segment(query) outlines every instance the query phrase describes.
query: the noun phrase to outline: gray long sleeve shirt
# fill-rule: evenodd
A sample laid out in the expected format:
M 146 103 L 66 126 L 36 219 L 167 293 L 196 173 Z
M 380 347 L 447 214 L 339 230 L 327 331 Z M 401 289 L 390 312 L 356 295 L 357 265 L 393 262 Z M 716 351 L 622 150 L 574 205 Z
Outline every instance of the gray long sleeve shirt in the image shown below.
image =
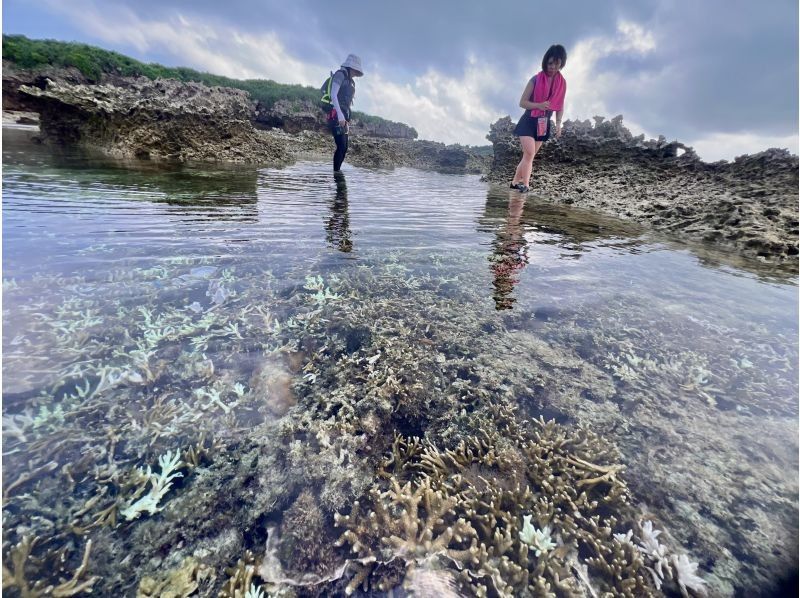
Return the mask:
M 345 107 L 347 111 L 346 113 L 340 105 L 338 94 L 342 85 L 345 82 L 346 76 L 340 68 L 333 76 L 331 84 L 331 100 L 336 111 L 337 117 L 340 123 L 344 123 L 347 119 L 346 117 L 349 113 L 349 106 Z

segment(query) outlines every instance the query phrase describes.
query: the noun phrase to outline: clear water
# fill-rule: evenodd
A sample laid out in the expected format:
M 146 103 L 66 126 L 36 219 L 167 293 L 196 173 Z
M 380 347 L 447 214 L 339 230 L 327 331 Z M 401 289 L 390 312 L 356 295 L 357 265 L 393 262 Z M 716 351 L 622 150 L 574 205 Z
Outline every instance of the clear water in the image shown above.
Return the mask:
M 147 543 L 135 530 L 154 517 L 169 517 L 170 505 L 201 477 L 193 472 L 160 501 L 162 511 L 127 521 L 120 510 L 116 526 L 98 524 L 111 497 L 134 492 L 124 477 L 137 468 L 156 467 L 159 455 L 193 446 L 237 454 L 231 437 L 244 444 L 262 432 L 260 426 L 347 391 L 353 375 L 384 366 L 401 376 L 422 402 L 479 390 L 514 400 L 522 415 L 551 417 L 568 426 L 584 423 L 617 445 L 637 505 L 657 517 L 719 595 L 768 585 L 797 560 L 797 280 L 790 275 L 710 249 L 655 236 L 628 222 L 545 202 L 481 182 L 477 176 L 448 175 L 405 169 L 384 172 L 346 167 L 346 181 L 334 181 L 327 164 L 300 163 L 281 170 L 201 165 L 176 166 L 114 162 L 30 145 L 22 131 L 3 131 L 3 409 L 4 564 L 23 536 L 40 536 L 34 555 L 66 549 L 77 563 L 87 537 L 102 545 Z M 134 588 L 143 573 L 129 562 L 116 579 L 99 580 L 95 589 Z M 401 433 L 424 435 L 430 414 L 403 418 Z M 323 492 L 321 503 L 329 512 L 343 507 Z M 26 570 L 33 581 L 42 573 L 32 564 Z M 330 349 L 338 342 L 347 348 L 344 356 Z M 359 366 L 346 355 L 363 355 Z

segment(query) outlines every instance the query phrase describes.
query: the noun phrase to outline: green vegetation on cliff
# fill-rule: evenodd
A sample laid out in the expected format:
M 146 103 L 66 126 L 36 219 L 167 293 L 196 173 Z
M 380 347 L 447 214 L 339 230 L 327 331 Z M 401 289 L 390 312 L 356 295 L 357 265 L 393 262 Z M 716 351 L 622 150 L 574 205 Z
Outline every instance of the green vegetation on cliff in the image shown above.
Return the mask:
M 143 63 L 125 55 L 86 44 L 51 40 L 33 40 L 21 35 L 2 35 L 3 60 L 9 61 L 21 70 L 47 66 L 77 68 L 85 77 L 93 82 L 98 82 L 102 75 L 135 76 L 144 76 L 151 79 L 166 78 L 203 83 L 210 86 L 221 86 L 241 89 L 248 92 L 252 98 L 270 108 L 277 100 L 309 100 L 315 103 L 320 97 L 319 90 L 310 86 L 282 84 L 266 79 L 256 79 L 240 80 L 183 67 L 168 67 L 155 63 Z M 354 112 L 355 117 L 368 124 L 377 124 L 386 121 L 380 117 Z

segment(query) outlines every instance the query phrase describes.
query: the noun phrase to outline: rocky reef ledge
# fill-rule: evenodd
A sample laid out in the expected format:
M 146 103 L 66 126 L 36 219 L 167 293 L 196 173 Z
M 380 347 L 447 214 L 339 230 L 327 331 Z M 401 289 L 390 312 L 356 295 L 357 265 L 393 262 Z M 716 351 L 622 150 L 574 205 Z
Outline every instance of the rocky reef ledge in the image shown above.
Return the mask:
M 733 162 L 708 163 L 701 161 L 692 148 L 678 142 L 667 142 L 662 136 L 657 140 L 645 140 L 643 136 L 634 137 L 622 123 L 622 115 L 609 120 L 598 116 L 594 121 L 565 121 L 561 139 L 545 143 L 536 158 L 531 186 L 534 193 L 549 200 L 614 213 L 690 239 L 732 249 L 744 255 L 783 265 L 796 272 L 798 261 L 798 157 L 785 150 L 772 149 L 756 154 L 737 157 Z M 492 182 L 509 183 L 521 156 L 519 142 L 513 135 L 514 124 L 508 116 L 493 124 L 488 137 L 493 145 L 494 159 L 487 178 Z
M 309 105 L 284 105 L 279 102 L 268 110 L 253 101 L 245 91 L 224 87 L 209 87 L 203 84 L 165 79 L 153 80 L 142 78 L 118 78 L 111 83 L 91 84 L 46 78 L 36 84 L 18 86 L 18 93 L 25 99 L 21 104 L 40 113 L 40 141 L 60 145 L 80 145 L 117 157 L 174 160 L 283 164 L 311 155 L 331 157 L 334 142 L 324 129 L 319 109 Z M 410 166 L 454 172 L 480 173 L 486 170 L 489 158 L 463 147 L 413 139 L 416 131 L 399 123 L 383 123 L 377 128 L 369 123 L 355 123 L 348 162 L 358 165 L 381 167 Z

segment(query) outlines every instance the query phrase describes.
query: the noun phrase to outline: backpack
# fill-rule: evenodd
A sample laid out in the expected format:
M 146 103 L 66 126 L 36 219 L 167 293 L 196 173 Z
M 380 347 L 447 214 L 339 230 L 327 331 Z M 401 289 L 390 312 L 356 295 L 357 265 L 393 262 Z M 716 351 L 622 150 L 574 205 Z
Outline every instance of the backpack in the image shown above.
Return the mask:
M 328 111 L 333 108 L 333 104 L 331 94 L 332 80 L 335 72 L 331 72 L 329 77 L 325 81 L 320 88 L 320 92 L 323 94 L 320 100 L 320 106 L 324 111 Z

